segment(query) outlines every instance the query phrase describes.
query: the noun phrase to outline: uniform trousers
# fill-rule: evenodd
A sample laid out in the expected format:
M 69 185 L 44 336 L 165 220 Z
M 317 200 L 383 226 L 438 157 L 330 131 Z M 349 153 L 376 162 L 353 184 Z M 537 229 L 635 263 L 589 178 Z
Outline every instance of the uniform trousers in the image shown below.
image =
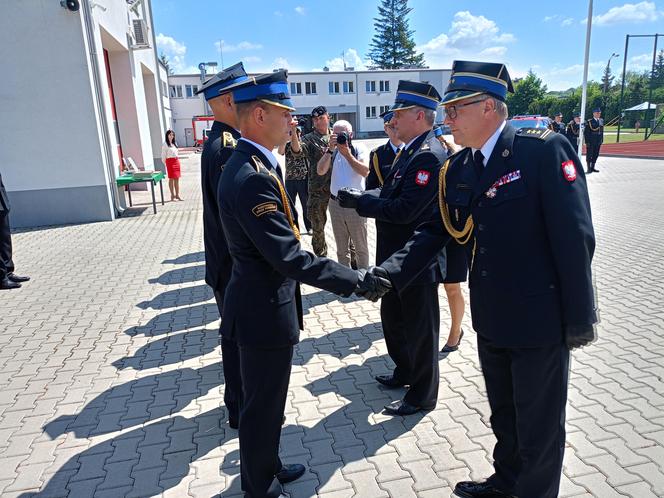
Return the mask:
M 310 231 L 312 227 L 311 222 L 308 217 L 307 205 L 308 203 L 308 179 L 286 179 L 285 185 L 288 195 L 294 204 L 297 196 L 299 196 L 303 211 L 304 224 L 307 231 Z
M 12 249 L 11 234 L 8 213 L 6 212 L 0 212 L 0 280 L 5 278 L 7 274 L 14 272 L 14 265 L 12 255 Z
M 388 353 L 396 366 L 393 374 L 395 378 L 411 386 L 404 397 L 406 403 L 428 409 L 435 407 L 438 395 L 439 379 L 438 347 L 440 319 L 439 310 L 438 283 L 407 286 L 400 294 L 394 291 L 388 292 L 382 299 L 380 308 L 382 325 Z
M 367 230 L 367 218 L 360 216 L 356 210 L 344 208 L 340 207 L 336 199 L 331 199 L 329 205 L 330 216 L 337 249 L 337 259 L 340 264 L 351 267 L 351 247 L 354 247 L 357 267 L 366 269 L 369 265 L 369 256 Z
M 283 489 L 275 476 L 282 469 L 282 463 L 278 455 L 280 436 L 288 389 L 293 351 L 293 346 L 267 350 L 239 345 L 240 368 L 244 395 L 240 415 L 239 435 L 241 478 L 242 489 L 248 498 L 278 497 Z
M 491 426 L 497 440 L 493 453 L 495 474 L 488 479 L 494 486 L 502 491 L 520 498 L 554 498 L 558 496 L 565 444 L 565 409 L 567 397 L 570 357 L 569 351 L 562 342 L 557 345 L 538 348 L 498 348 L 478 333 L 478 351 L 491 411 Z
M 306 209 L 308 217 L 311 223 L 312 233 L 312 248 L 314 253 L 320 257 L 327 257 L 327 246 L 325 238 L 325 227 L 327 219 L 327 211 L 329 199 L 329 195 L 314 193 L 310 191 Z
M 586 160 L 588 164 L 595 164 L 599 156 L 600 150 L 602 144 L 600 142 L 590 141 L 586 143 Z
M 242 384 L 240 370 L 239 354 L 237 344 L 234 340 L 225 338 L 222 335 L 221 340 L 222 366 L 224 375 L 224 403 L 228 411 L 228 418 L 231 425 L 237 426 L 239 423 L 239 416 L 242 399 Z M 220 316 L 223 321 L 223 302 L 224 296 L 221 291 L 215 290 L 214 294 Z

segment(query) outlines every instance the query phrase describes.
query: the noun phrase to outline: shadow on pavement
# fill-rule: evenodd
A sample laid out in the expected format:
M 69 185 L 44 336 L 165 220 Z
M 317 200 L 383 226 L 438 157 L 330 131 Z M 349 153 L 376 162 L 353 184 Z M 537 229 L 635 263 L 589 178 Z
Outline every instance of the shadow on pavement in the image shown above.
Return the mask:
M 334 331 L 319 337 L 308 337 L 302 340 L 295 346 L 293 358 L 293 365 L 303 365 L 307 363 L 317 354 L 324 354 L 342 359 L 354 354 L 362 354 L 368 352 L 374 340 L 380 340 L 383 336 L 380 322 L 376 323 L 368 324 L 362 327 L 344 328 Z
M 190 253 L 169 260 L 164 260 L 161 264 L 182 264 L 201 263 L 205 262 L 205 255 L 203 251 L 198 252 Z
M 223 384 L 223 375 L 221 361 L 198 369 L 185 368 L 143 377 L 109 389 L 88 403 L 76 415 L 63 415 L 47 423 L 44 427 L 45 432 L 53 439 L 68 432 L 73 432 L 76 437 L 85 438 L 117 431 L 141 425 L 161 417 L 168 416 L 183 409 L 192 401 L 206 394 L 211 390 Z
M 162 309 L 178 307 L 196 304 L 208 301 L 214 297 L 212 290 L 207 284 L 203 284 L 190 287 L 170 290 L 159 294 L 149 301 L 144 301 L 135 305 L 142 309 Z
M 202 327 L 219 319 L 219 314 L 218 309 L 215 303 L 207 303 L 184 308 L 180 308 L 162 313 L 152 318 L 144 325 L 135 326 L 125 330 L 124 333 L 131 336 L 139 335 L 156 336 L 197 327 Z
M 205 275 L 205 265 L 196 265 L 167 271 L 157 278 L 149 279 L 148 282 L 152 284 L 157 284 L 166 285 L 187 283 L 205 280 L 204 279 Z
M 193 358 L 205 355 L 215 350 L 220 344 L 220 337 L 218 329 L 198 329 L 168 336 L 160 339 L 154 340 L 138 349 L 133 355 L 115 360 L 112 364 L 118 369 L 131 368 L 135 370 L 142 370 L 174 364 Z

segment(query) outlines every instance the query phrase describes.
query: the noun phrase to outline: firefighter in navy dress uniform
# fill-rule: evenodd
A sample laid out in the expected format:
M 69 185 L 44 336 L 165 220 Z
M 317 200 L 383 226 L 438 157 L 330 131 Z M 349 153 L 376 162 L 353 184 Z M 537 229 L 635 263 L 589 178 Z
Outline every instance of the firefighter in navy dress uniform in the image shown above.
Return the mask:
M 388 111 L 381 114 L 384 122 L 384 130 L 388 137 L 388 141 L 384 144 L 373 149 L 370 154 L 369 163 L 370 172 L 366 179 L 366 191 L 382 187 L 384 182 L 385 177 L 389 174 L 396 155 L 403 146 L 403 142 L 396 136 L 394 129 L 390 123 L 393 116 L 393 111 Z
M 11 229 L 10 231 L 9 217 L 10 205 L 8 196 L 0 173 L 0 289 L 6 290 L 11 289 L 20 288 L 23 282 L 29 281 L 30 277 L 24 276 L 20 276 L 14 273 L 14 266 L 12 252 Z
M 206 282 L 212 288 L 221 319 L 223 319 L 223 301 L 226 287 L 231 276 L 232 262 L 222 229 L 217 200 L 217 189 L 223 166 L 229 158 L 240 135 L 232 95 L 226 88 L 248 78 L 241 62 L 218 73 L 205 82 L 198 92 L 203 94 L 211 109 L 215 118 L 205 143 L 201 157 L 201 176 L 203 207 L 203 218 Z M 221 337 L 222 364 L 224 373 L 224 402 L 228 411 L 228 421 L 231 428 L 237 429 L 242 392 L 239 371 L 239 360 L 235 341 Z
M 355 290 L 363 295 L 373 276 L 363 279 L 364 272 L 350 269 L 326 258 L 319 258 L 303 249 L 300 245 L 296 214 L 286 193 L 280 166 L 271 150 L 288 140 L 293 108 L 290 99 L 285 70 L 249 79 L 231 88 L 242 135 L 224 168 L 218 191 L 220 217 L 233 262 L 231 278 L 225 293 L 224 316 L 221 326 L 222 336 L 237 341 L 244 398 L 240 410 L 239 433 L 242 489 L 249 498 L 279 497 L 282 493 L 281 484 L 297 479 L 306 471 L 302 465 L 282 465 L 278 455 L 279 441 L 290 374 L 293 347 L 298 341 L 303 322 L 299 281 L 348 297 Z
M 563 114 L 559 112 L 554 116 L 554 120 L 551 124 L 551 130 L 557 133 L 565 134 L 565 127 L 566 129 L 565 123 L 562 122 Z
M 586 153 L 587 173 L 598 172 L 600 171 L 596 168 L 596 162 L 599 156 L 601 146 L 603 142 L 604 125 L 604 121 L 601 117 L 601 109 L 596 107 L 593 111 L 593 117 L 587 120 L 584 129 L 584 138 L 587 150 Z
M 420 227 L 406 247 L 370 271 L 390 281 L 397 292 L 405 288 L 451 239 L 465 246 L 470 262 L 470 293 L 472 320 L 478 339 L 478 351 L 491 411 L 491 426 L 497 440 L 494 450 L 494 474 L 482 482 L 465 481 L 456 484 L 455 495 L 465 497 L 555 498 L 558 494 L 565 443 L 565 418 L 570 350 L 591 343 L 595 337 L 596 310 L 591 274 L 591 261 L 595 244 L 586 180 L 578 157 L 565 137 L 546 129 L 526 129 L 518 132 L 505 122 L 507 110 L 504 100 L 513 85 L 503 64 L 455 61 L 443 104 L 456 143 L 466 147 L 443 164 L 439 178 L 437 207 L 431 220 Z M 376 294 L 390 291 L 386 288 Z
M 411 81 L 399 81 L 391 122 L 397 136 L 405 145 L 385 179 L 383 187 L 362 193 L 349 190 L 340 191 L 339 202 L 342 207 L 355 208 L 361 216 L 375 218 L 377 230 L 376 263 L 380 264 L 393 253 L 402 248 L 421 223 L 429 219 L 436 195 L 438 172 L 447 154 L 433 131 L 436 109 L 442 97 L 431 84 Z M 393 374 L 376 376 L 377 381 L 390 388 L 410 386 L 403 399 L 385 406 L 386 413 L 394 415 L 409 415 L 422 410 L 430 410 L 436 406 L 439 386 L 438 345 L 440 320 L 438 288 L 445 271 L 444 251 L 431 264 L 403 290 L 386 294 L 381 301 L 381 322 L 389 355 L 395 364 Z
M 565 133 L 572 146 L 574 150 L 577 150 L 580 131 L 580 117 L 579 113 L 573 113 L 573 119 L 567 124 Z

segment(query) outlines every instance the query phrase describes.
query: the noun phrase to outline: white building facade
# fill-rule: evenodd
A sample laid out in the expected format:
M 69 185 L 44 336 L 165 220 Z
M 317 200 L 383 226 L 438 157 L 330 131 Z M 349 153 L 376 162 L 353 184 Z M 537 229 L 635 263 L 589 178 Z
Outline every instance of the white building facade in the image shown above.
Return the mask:
M 124 209 L 124 197 L 114 183 L 122 168 L 122 159 L 130 156 L 141 169 L 161 169 L 160 150 L 171 113 L 168 95 L 167 72 L 156 55 L 150 0 L 79 0 L 80 8 L 70 10 L 53 0 L 31 0 L 24 2 L 13 2 L 0 19 L 0 63 L 5 80 L 0 90 L 2 113 L 0 132 L 5 140 L 0 152 L 0 167 L 12 206 L 10 218 L 13 227 L 35 226 L 108 220 L 114 219 Z
M 294 114 L 298 116 L 308 116 L 314 107 L 324 105 L 335 120 L 343 118 L 352 124 L 356 137 L 378 136 L 383 134 L 383 124 L 380 114 L 394 103 L 399 80 L 423 81 L 432 84 L 442 96 L 450 78 L 451 70 L 445 69 L 408 69 L 401 70 L 344 71 L 340 72 L 323 71 L 319 72 L 289 72 L 288 79 L 293 102 L 297 110 Z M 173 119 L 173 128 L 181 145 L 193 145 L 193 138 L 189 139 L 193 132 L 192 121 L 193 117 L 207 114 L 203 97 L 194 95 L 194 90 L 200 83 L 200 75 L 169 75 L 169 88 Z

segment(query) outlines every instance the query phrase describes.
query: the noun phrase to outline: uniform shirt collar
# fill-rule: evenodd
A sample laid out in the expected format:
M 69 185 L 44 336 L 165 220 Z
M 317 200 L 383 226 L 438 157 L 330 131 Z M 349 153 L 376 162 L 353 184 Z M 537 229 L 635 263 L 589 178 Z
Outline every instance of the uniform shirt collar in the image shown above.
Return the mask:
M 389 144 L 394 152 L 395 154 L 399 152 L 404 146 L 403 144 L 400 146 L 395 146 L 392 142 L 388 140 Z
M 270 161 L 272 168 L 276 170 L 278 166 L 278 161 L 272 152 L 265 147 L 244 137 L 239 140 L 243 140 L 249 143 L 255 147 Z
M 483 161 L 483 165 L 486 166 L 496 144 L 503 130 L 506 125 L 506 121 L 502 121 L 502 123 L 479 150 L 480 150 L 484 158 Z M 472 148 L 473 155 L 479 149 Z

